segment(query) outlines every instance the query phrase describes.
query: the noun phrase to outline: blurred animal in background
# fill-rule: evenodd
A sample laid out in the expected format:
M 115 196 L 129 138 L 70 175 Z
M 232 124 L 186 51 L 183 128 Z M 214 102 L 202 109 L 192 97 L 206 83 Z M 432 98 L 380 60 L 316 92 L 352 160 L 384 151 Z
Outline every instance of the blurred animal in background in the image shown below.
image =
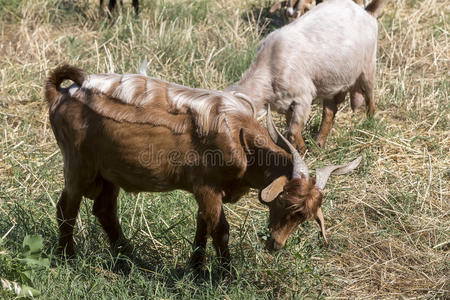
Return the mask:
M 301 16 L 311 9 L 315 6 L 323 2 L 323 0 L 288 0 L 286 1 L 280 1 L 275 4 L 270 8 L 270 12 L 273 13 L 278 10 L 283 10 L 285 16 L 288 21 L 292 21 L 297 18 Z M 362 4 L 366 7 L 367 5 L 367 0 L 353 0 L 355 3 Z
M 111 16 L 114 9 L 116 5 L 117 0 L 109 0 L 108 7 L 107 6 L 108 15 Z M 139 14 L 139 0 L 132 0 L 132 4 L 134 8 L 136 16 Z M 103 4 L 104 0 L 100 0 L 100 9 L 102 12 L 103 8 Z M 123 0 L 120 0 L 120 6 L 123 6 Z
M 324 147 L 335 117 L 339 103 L 343 102 L 347 93 L 350 93 L 351 106 L 354 111 L 365 102 L 368 116 L 373 116 L 375 111 L 375 101 L 374 97 L 378 27 L 376 19 L 381 13 L 382 8 L 388 0 L 374 0 L 364 9 L 350 0 L 327 0 L 297 20 L 269 34 L 261 44 L 253 63 L 238 82 L 228 88 L 228 90 L 245 94 L 253 101 L 259 115 L 264 114 L 269 103 L 277 111 L 286 115 L 288 126 L 288 139 L 299 150 L 305 153 L 306 149 L 301 133 L 309 117 L 312 101 L 317 98 L 323 99 L 323 110 L 322 121 L 316 142 L 319 147 Z
M 288 0 L 286 1 L 282 1 L 278 2 L 275 4 L 270 8 L 270 12 L 273 13 L 278 10 L 283 10 L 284 12 L 285 17 L 289 20 L 299 17 L 309 10 L 314 6 L 314 1 L 317 4 L 321 2 L 321 0 Z

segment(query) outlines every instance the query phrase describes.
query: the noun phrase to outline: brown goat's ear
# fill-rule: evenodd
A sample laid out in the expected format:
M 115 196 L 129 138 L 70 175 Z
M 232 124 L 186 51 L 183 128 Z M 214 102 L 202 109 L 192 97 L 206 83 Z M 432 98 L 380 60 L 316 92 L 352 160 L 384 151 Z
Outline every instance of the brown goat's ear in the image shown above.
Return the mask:
M 268 186 L 261 191 L 260 196 L 261 201 L 266 202 L 264 203 L 269 203 L 275 199 L 283 190 L 284 186 L 287 184 L 288 180 L 289 179 L 285 176 L 281 176 L 276 179 Z

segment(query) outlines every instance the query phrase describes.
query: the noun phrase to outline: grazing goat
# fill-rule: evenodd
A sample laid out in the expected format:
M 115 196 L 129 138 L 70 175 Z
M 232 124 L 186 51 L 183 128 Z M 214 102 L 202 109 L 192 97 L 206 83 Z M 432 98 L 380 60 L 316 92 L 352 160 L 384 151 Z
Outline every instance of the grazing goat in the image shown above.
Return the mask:
M 298 18 L 313 7 L 313 0 L 288 0 L 286 1 L 282 1 L 278 2 L 271 7 L 269 11 L 272 13 L 280 9 L 282 9 L 287 20 L 290 20 Z M 315 0 L 316 4 L 317 4 L 321 2 L 320 0 Z
M 301 16 L 305 13 L 310 10 L 314 7 L 313 2 L 315 2 L 315 5 L 321 4 L 322 0 L 315 0 L 317 1 L 309 0 L 289 0 L 283 1 L 278 2 L 271 7 L 269 11 L 272 13 L 283 8 L 286 19 L 291 21 Z M 368 5 L 366 4 L 367 0 L 363 1 L 364 6 Z M 356 3 L 358 3 L 361 1 L 356 0 L 352 0 Z
M 240 92 L 249 96 L 261 116 L 269 102 L 279 112 L 286 114 L 288 125 L 288 139 L 302 152 L 306 151 L 301 132 L 309 116 L 312 100 L 316 98 L 323 98 L 323 110 L 322 123 L 316 141 L 319 146 L 324 147 L 336 113 L 338 104 L 344 101 L 346 93 L 350 91 L 352 110 L 357 109 L 365 99 L 368 116 L 373 116 L 375 109 L 374 93 L 376 65 L 377 29 L 376 18 L 387 0 L 373 0 L 365 10 L 350 0 L 329 0 L 315 7 L 307 14 L 293 22 L 271 33 L 261 44 L 253 63 L 240 80 L 226 90 Z
M 108 11 L 109 15 L 111 15 L 116 5 L 117 0 L 110 0 L 108 4 Z M 139 0 L 132 0 L 132 4 L 134 8 L 136 16 L 139 14 Z M 105 0 L 100 0 L 100 10 L 104 9 L 103 8 L 103 1 Z M 124 1 L 120 0 L 120 5 L 123 6 L 123 2 Z
M 307 167 L 298 152 L 275 128 L 269 111 L 268 118 L 269 132 L 256 121 L 252 104 L 241 94 L 190 88 L 137 74 L 118 75 L 113 74 L 87 75 L 79 69 L 65 65 L 55 69 L 48 77 L 45 88 L 52 128 L 64 159 L 65 186 L 57 205 L 57 218 L 59 226 L 59 250 L 68 255 L 73 255 L 73 229 L 83 195 L 94 200 L 93 211 L 106 233 L 114 249 L 127 253 L 131 249 L 123 234 L 117 215 L 117 198 L 120 187 L 129 192 L 185 190 L 193 193 L 198 204 L 197 226 L 191 263 L 195 268 L 202 267 L 205 259 L 205 249 L 207 238 L 211 235 L 216 252 L 224 267 L 228 267 L 230 258 L 228 245 L 229 227 L 221 204 L 229 202 L 234 203 L 251 188 L 261 189 L 260 200 L 270 208 L 269 224 L 272 235 L 268 246 L 275 249 L 281 248 L 290 234 L 300 222 L 310 219 L 317 219 L 325 238 L 325 226 L 321 208 L 322 192 L 330 173 L 343 174 L 352 170 L 359 164 L 361 157 L 347 165 L 325 167 L 318 170 L 315 178 L 310 177 Z M 59 85 L 66 79 L 75 82 L 65 89 Z

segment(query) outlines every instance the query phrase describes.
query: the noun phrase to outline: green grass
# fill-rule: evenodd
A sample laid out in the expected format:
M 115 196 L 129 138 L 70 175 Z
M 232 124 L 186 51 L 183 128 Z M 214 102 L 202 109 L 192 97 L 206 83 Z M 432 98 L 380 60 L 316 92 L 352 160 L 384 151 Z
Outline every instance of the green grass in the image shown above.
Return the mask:
M 148 59 L 148 75 L 189 86 L 216 89 L 223 89 L 238 80 L 254 58 L 258 44 L 279 20 L 268 19 L 267 9 L 274 1 L 261 0 L 191 1 L 162 0 L 143 1 L 141 15 L 135 18 L 129 1 L 112 21 L 98 15 L 98 1 L 32 0 L 28 1 L 0 0 L 0 278 L 39 290 L 42 299 L 161 299 L 184 298 L 207 299 L 344 298 L 395 298 L 399 297 L 448 298 L 450 268 L 448 257 L 450 233 L 449 206 L 449 83 L 448 79 L 449 27 L 445 1 L 391 1 L 380 20 L 376 100 L 377 113 L 373 119 L 367 119 L 363 113 L 352 114 L 347 102 L 340 107 L 325 150 L 314 147 L 313 138 L 320 126 L 321 106 L 315 103 L 304 135 L 308 144 L 307 162 L 311 169 L 331 163 L 342 163 L 362 154 L 362 165 L 352 174 L 331 178 L 325 190 L 324 209 L 330 245 L 324 245 L 313 222 L 303 223 L 289 239 L 284 250 L 274 253 L 267 252 L 263 245 L 269 234 L 267 227 L 268 211 L 258 201 L 254 191 L 235 204 L 226 206 L 226 214 L 231 226 L 230 245 L 235 278 L 222 278 L 211 245 L 207 253 L 207 273 L 197 277 L 187 267 L 195 231 L 196 202 L 191 195 L 180 191 L 134 195 L 121 193 L 119 212 L 125 234 L 135 247 L 138 259 L 131 267 L 130 274 L 121 274 L 116 258 L 110 252 L 106 237 L 92 213 L 92 200 L 83 200 L 75 231 L 77 258 L 65 261 L 55 255 L 58 231 L 55 214 L 55 204 L 63 186 L 62 158 L 50 128 L 42 87 L 48 71 L 65 61 L 91 72 L 135 73 L 142 60 Z M 43 244 L 31 257 L 22 243 L 27 236 L 43 237 Z M 49 259 L 50 266 L 22 261 L 28 257 Z M 0 288 L 0 298 L 15 298 L 14 293 Z

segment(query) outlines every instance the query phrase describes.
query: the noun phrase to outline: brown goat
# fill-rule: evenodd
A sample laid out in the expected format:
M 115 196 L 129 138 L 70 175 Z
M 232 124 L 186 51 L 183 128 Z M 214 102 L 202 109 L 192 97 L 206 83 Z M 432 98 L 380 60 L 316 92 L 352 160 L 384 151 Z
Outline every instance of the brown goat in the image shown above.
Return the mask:
M 308 169 L 298 153 L 273 126 L 273 121 L 268 117 L 269 132 L 258 123 L 253 116 L 252 106 L 237 94 L 189 88 L 140 75 L 120 75 L 116 74 L 86 75 L 79 69 L 67 65 L 56 68 L 49 76 L 45 88 L 52 128 L 64 158 L 65 187 L 57 204 L 57 217 L 60 231 L 59 249 L 69 255 L 73 255 L 73 229 L 83 195 L 94 200 L 93 213 L 98 219 L 115 249 L 126 253 L 130 250 L 119 223 L 117 213 L 117 198 L 120 187 L 129 192 L 184 190 L 193 193 L 198 204 L 197 227 L 191 264 L 197 268 L 204 264 L 207 238 L 211 235 L 216 252 L 224 267 L 228 267 L 230 258 L 228 246 L 229 227 L 222 207 L 222 203 L 235 202 L 251 188 L 261 189 L 260 200 L 271 208 L 269 224 L 272 234 L 269 246 L 276 249 L 281 248 L 289 235 L 300 222 L 313 218 L 318 220 L 325 238 L 324 218 L 321 209 L 323 187 L 332 172 L 342 174 L 354 169 L 359 164 L 359 158 L 347 166 L 334 166 L 317 170 L 317 181 L 309 176 Z M 65 80 L 73 80 L 73 84 L 66 89 L 59 86 Z

